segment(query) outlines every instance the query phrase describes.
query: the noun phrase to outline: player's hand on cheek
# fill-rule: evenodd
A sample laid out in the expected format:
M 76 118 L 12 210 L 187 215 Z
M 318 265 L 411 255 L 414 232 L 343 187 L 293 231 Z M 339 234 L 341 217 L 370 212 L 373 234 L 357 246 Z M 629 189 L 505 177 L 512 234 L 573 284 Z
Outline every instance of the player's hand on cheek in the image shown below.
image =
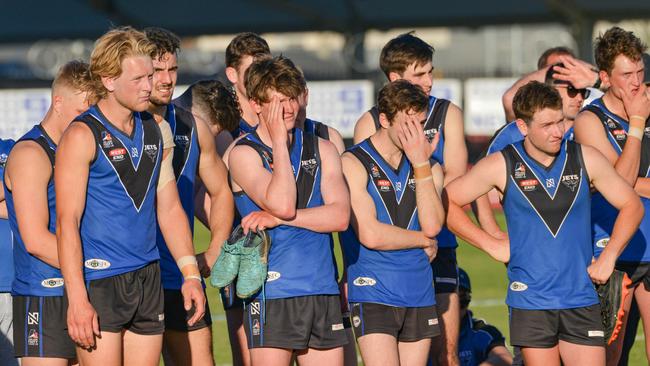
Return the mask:
M 269 112 L 265 120 L 266 126 L 268 130 L 272 140 L 275 143 L 285 143 L 287 139 L 287 132 L 283 117 L 283 107 L 280 101 L 279 96 L 275 95 L 271 98 Z
M 241 220 L 241 224 L 245 235 L 250 231 L 257 232 L 260 230 L 264 230 L 272 228 L 278 226 L 281 222 L 278 218 L 266 212 L 262 211 L 257 211 L 249 214 Z
M 205 303 L 206 301 L 201 282 L 195 279 L 189 279 L 184 281 L 181 290 L 183 297 L 185 310 L 188 311 L 194 306 L 194 314 L 187 322 L 190 327 L 203 318 L 205 311 Z

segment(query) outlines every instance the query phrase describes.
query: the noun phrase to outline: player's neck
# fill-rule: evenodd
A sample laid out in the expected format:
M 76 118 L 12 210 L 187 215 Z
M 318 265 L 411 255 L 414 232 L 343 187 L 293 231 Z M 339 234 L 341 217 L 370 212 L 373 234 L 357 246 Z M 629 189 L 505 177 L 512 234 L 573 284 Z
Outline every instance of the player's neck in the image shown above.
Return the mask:
M 259 123 L 259 119 L 257 115 L 253 110 L 250 104 L 248 99 L 245 95 L 241 95 L 237 88 L 235 88 L 240 108 L 242 112 L 241 117 L 252 127 L 256 127 Z
M 161 123 L 165 116 L 167 109 L 167 105 L 157 105 L 153 103 L 150 102 L 147 110 L 154 118 L 157 123 Z
M 43 120 L 40 124 L 45 131 L 49 137 L 54 143 L 58 145 L 64 130 L 69 121 L 65 121 L 61 118 L 57 116 L 56 112 L 50 107 Z
M 113 125 L 126 134 L 129 135 L 133 128 L 133 111 L 122 105 L 110 95 L 108 97 L 100 100 L 97 105 L 101 112 Z
M 537 162 L 541 164 L 545 167 L 549 167 L 553 162 L 557 156 L 557 154 L 550 154 L 538 148 L 531 142 L 529 138 L 525 138 L 523 145 L 526 152 L 529 156 Z
M 372 144 L 381 157 L 387 162 L 394 168 L 398 168 L 402 157 L 403 151 L 397 146 L 393 142 L 390 138 L 388 134 L 387 130 L 382 128 L 370 137 Z
M 629 119 L 624 107 L 622 100 L 617 97 L 613 93 L 610 88 L 602 97 L 603 102 L 608 110 L 617 115 L 623 118 L 627 121 Z

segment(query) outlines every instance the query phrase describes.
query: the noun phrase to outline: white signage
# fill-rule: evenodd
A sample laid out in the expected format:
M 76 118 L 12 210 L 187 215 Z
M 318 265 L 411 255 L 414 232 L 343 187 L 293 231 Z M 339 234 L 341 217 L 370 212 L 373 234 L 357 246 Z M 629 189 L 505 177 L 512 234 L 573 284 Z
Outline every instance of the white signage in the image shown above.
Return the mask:
M 51 95 L 49 89 L 8 89 L 6 90 L 0 90 L 0 138 L 5 139 L 18 139 L 34 125 L 40 123 L 48 110 L 50 103 Z
M 492 136 L 495 131 L 506 123 L 506 118 L 502 103 L 502 97 L 505 92 L 516 80 L 512 78 L 483 78 L 479 79 L 469 79 L 464 82 L 464 103 L 465 134 L 471 136 L 481 135 L 484 136 Z
M 432 87 L 430 94 L 435 97 L 449 100 L 457 106 L 462 107 L 463 98 L 462 93 L 462 82 L 457 79 L 434 79 Z

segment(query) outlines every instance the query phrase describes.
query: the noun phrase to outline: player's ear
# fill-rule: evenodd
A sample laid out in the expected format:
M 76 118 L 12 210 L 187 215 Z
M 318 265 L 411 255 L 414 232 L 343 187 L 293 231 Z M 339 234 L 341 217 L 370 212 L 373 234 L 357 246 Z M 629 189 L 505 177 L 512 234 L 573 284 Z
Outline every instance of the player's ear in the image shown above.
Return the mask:
M 63 97 L 59 95 L 56 94 L 52 96 L 52 107 L 54 111 L 58 114 L 60 114 L 62 113 L 63 103 Z
M 106 89 L 110 92 L 113 92 L 115 88 L 114 86 L 116 77 L 115 79 L 114 77 L 103 76 L 101 78 L 102 83 Z
M 379 121 L 382 128 L 389 128 L 391 125 L 390 121 L 388 119 L 386 114 L 384 113 L 380 113 L 379 116 Z
M 528 126 L 526 122 L 522 119 L 519 118 L 515 120 L 515 122 L 520 132 L 525 136 L 528 134 Z
M 226 67 L 225 72 L 228 79 L 232 84 L 236 84 L 237 82 L 237 72 L 235 68 L 228 66 L 230 67 Z
M 389 72 L 388 77 L 389 81 L 392 82 L 397 80 L 402 79 L 402 75 L 396 72 Z
M 257 100 L 253 99 L 249 99 L 248 101 L 251 107 L 256 114 L 260 114 L 262 110 L 262 106 L 261 105 Z

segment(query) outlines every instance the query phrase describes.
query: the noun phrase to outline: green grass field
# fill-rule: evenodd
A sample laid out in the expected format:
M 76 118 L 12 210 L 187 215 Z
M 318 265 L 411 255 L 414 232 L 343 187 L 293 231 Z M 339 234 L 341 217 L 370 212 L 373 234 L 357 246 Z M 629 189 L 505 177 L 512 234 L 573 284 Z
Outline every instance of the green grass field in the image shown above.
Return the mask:
M 478 250 L 462 241 L 458 249 L 458 262 L 469 273 L 472 283 L 472 302 L 470 306 L 476 316 L 484 319 L 501 330 L 504 335 L 508 338 L 508 321 L 507 308 L 504 303 L 507 282 L 506 277 L 505 266 L 493 260 Z M 231 365 L 231 353 L 228 338 L 225 317 L 218 290 L 208 285 L 207 293 L 211 311 L 213 315 L 213 332 L 214 356 L 217 365 Z M 644 352 L 643 333 L 639 326 L 639 335 L 630 356 L 629 365 L 647 365 Z M 196 225 L 195 241 L 198 253 L 206 247 L 209 240 L 209 233 L 197 220 Z M 337 244 L 336 250 L 337 262 L 341 265 L 340 249 Z M 504 226 L 502 213 L 497 215 L 499 222 Z

